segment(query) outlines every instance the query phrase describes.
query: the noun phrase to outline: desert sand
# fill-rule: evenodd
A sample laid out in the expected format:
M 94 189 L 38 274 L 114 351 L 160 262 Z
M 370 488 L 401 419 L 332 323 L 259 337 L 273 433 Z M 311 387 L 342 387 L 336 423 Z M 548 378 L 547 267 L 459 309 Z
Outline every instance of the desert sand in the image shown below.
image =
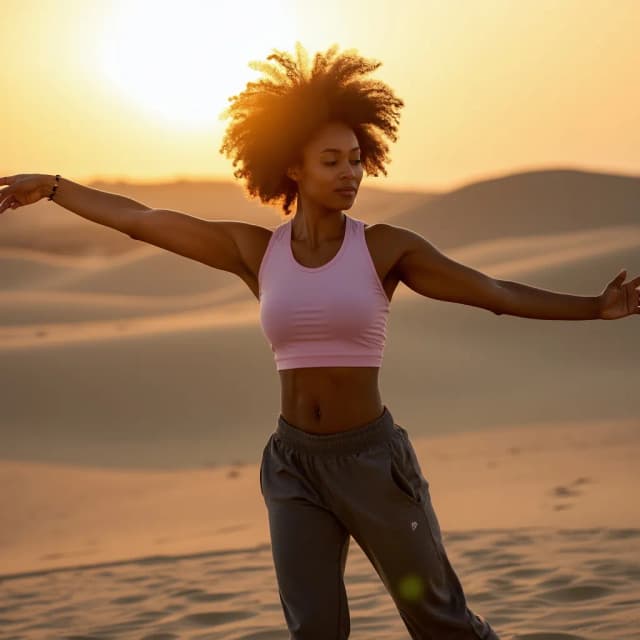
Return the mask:
M 259 329 L 257 300 L 238 279 L 92 224 L 50 204 L 42 203 L 0 219 L 0 636 L 10 638 L 211 638 L 266 640 L 287 638 L 270 551 L 267 513 L 259 485 L 259 455 L 276 422 L 279 387 L 271 352 Z M 492 315 L 484 310 L 423 299 L 401 284 L 395 292 L 381 381 L 382 399 L 409 433 L 431 493 L 449 557 L 462 582 L 470 608 L 487 619 L 503 640 L 628 640 L 640 638 L 640 418 L 637 411 L 639 316 L 613 322 L 548 322 Z M 392 193 L 364 188 L 351 215 L 369 222 L 386 221 L 419 231 L 452 257 L 497 277 L 579 295 L 596 295 L 622 266 L 632 277 L 640 273 L 639 179 L 580 172 L 548 171 L 510 176 L 467 186 L 446 194 Z M 274 228 L 279 217 L 241 198 L 237 186 L 181 184 L 142 188 L 122 184 L 102 186 L 148 203 L 211 218 L 237 218 Z M 409 638 L 393 602 L 358 545 L 352 539 L 345 577 L 354 640 Z M 602 202 L 612 203 L 603 216 Z
M 1 464 L 2 622 L 7 637 L 43 638 L 67 634 L 86 637 L 149 638 L 286 638 L 270 551 L 267 514 L 259 488 L 259 465 L 234 465 L 208 470 L 158 472 L 75 468 L 48 464 L 5 462 Z M 412 440 L 439 519 L 449 556 L 464 586 L 469 606 L 489 620 L 502 639 L 636 639 L 640 606 L 640 511 L 636 497 L 640 479 L 640 420 L 606 423 L 541 425 Z M 409 638 L 394 605 L 362 551 L 352 539 L 345 580 L 351 604 L 353 638 Z

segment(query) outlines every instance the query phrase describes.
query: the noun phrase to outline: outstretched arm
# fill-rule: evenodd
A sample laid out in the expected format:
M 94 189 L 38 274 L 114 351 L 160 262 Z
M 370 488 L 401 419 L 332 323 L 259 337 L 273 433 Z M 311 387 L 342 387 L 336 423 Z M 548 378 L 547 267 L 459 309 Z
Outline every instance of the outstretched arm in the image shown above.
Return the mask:
M 521 283 L 508 281 L 498 281 L 505 294 L 505 313 L 526 317 L 545 319 L 579 320 L 596 319 L 616 319 L 640 313 L 640 293 L 637 289 L 640 285 L 640 276 L 624 283 L 627 271 L 623 269 L 607 285 L 603 293 L 597 296 L 580 296 L 558 293 L 525 285 Z
M 146 242 L 215 268 L 231 272 L 246 280 L 245 276 L 251 272 L 247 266 L 255 252 L 254 246 L 264 244 L 264 236 L 270 234 L 269 230 L 256 225 L 234 220 L 208 220 L 177 211 L 151 208 L 125 196 L 96 189 L 60 177 L 53 202 L 89 220 L 125 233 L 134 239 Z M 0 185 L 10 185 L 0 191 L 0 214 L 7 209 L 34 203 L 50 194 L 55 183 L 55 176 L 44 174 L 19 174 L 0 178 Z
M 517 282 L 496 279 L 446 256 L 419 234 L 405 228 L 388 225 L 390 236 L 400 256 L 394 268 L 399 277 L 408 287 L 424 296 L 484 308 L 498 315 L 503 314 L 540 319 L 570 320 L 613 319 L 640 313 L 638 288 L 640 284 L 640 276 L 623 284 L 626 274 L 624 269 L 608 284 L 603 293 L 597 296 L 579 296 L 555 292 L 530 286 Z
M 117 230 L 129 235 L 131 227 L 136 223 L 139 214 L 150 207 L 125 196 L 96 189 L 60 177 L 58 183 L 53 202 L 91 221 Z M 0 190 L 0 214 L 9 208 L 15 209 L 48 197 L 56 183 L 55 176 L 47 174 L 20 174 L 0 178 L 0 185 L 10 185 Z
M 600 319 L 601 296 L 581 296 L 561 293 L 534 287 L 515 281 L 497 280 L 503 292 L 502 313 L 523 317 L 541 319 L 564 320 L 583 320 Z

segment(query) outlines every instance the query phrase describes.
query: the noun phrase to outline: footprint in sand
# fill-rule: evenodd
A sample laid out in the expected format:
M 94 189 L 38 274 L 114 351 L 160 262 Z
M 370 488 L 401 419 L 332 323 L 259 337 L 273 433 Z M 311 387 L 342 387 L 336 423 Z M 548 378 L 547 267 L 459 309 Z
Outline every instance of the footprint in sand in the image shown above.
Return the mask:
M 580 477 L 573 481 L 572 485 L 579 485 L 586 484 L 592 482 L 592 479 L 588 477 Z
M 580 496 L 581 492 L 566 486 L 556 486 L 551 490 L 551 494 L 556 497 L 571 497 Z
M 559 485 L 551 489 L 551 494 L 557 497 L 574 497 L 582 495 L 582 492 L 571 487 L 583 485 L 592 482 L 591 478 L 585 477 L 580 477 L 565 486 Z
M 592 482 L 592 479 L 588 477 L 580 477 L 565 486 L 559 485 L 552 488 L 549 492 L 554 498 L 565 498 L 578 497 L 582 495 L 582 491 L 576 489 L 571 487 L 583 485 Z M 574 504 L 569 503 L 561 503 L 553 505 L 552 509 L 557 511 L 570 509 Z
M 562 510 L 567 510 L 573 507 L 573 505 L 569 503 L 565 504 L 557 504 L 553 506 L 553 510 L 559 511 Z

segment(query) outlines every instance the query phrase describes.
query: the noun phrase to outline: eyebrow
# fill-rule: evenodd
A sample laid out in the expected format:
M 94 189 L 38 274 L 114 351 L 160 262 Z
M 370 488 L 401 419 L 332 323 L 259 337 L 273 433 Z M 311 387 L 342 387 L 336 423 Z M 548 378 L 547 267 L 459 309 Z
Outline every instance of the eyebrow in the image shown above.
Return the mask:
M 340 152 L 340 149 L 334 148 L 326 148 L 321 151 L 322 152 L 331 151 Z M 352 147 L 351 151 L 359 150 L 360 148 L 361 147 L 357 146 L 353 148 Z

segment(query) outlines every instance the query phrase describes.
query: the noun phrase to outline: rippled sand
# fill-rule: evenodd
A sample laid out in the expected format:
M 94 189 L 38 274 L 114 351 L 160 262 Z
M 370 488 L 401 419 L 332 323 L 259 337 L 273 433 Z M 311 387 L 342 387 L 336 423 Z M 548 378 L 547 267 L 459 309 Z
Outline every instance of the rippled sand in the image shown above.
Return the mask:
M 266 509 L 259 490 L 259 465 L 232 465 L 214 469 L 173 471 L 109 470 L 4 461 L 0 465 L 0 636 L 8 638 L 191 638 L 262 639 L 288 638 L 271 558 Z M 640 624 L 640 509 L 637 498 L 640 475 L 640 422 L 602 421 L 589 424 L 538 425 L 432 438 L 412 438 L 441 525 L 448 554 L 465 590 L 470 608 L 488 620 L 503 640 L 638 640 Z M 354 639 L 406 639 L 410 638 L 393 602 L 360 548 L 352 538 L 345 575 Z
M 142 639 L 217 638 L 231 640 L 286 640 L 268 544 L 250 549 L 102 564 L 83 568 L 42 572 L 3 582 L 0 616 L 4 637 L 38 638 L 64 637 L 85 638 L 138 638 Z M 450 559 L 465 581 L 468 604 L 487 618 L 504 640 L 630 640 L 638 637 L 638 613 L 640 609 L 640 529 L 558 529 L 528 527 L 523 529 L 467 531 L 444 534 Z M 352 542 L 345 579 L 349 596 L 353 639 L 403 639 L 409 637 L 390 598 L 359 547 Z

